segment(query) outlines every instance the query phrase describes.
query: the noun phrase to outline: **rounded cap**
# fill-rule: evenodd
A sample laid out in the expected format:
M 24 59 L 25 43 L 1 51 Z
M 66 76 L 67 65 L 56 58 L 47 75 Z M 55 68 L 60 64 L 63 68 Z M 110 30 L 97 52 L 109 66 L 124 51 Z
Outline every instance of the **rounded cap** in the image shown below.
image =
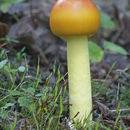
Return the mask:
M 58 36 L 62 36 L 79 35 L 86 35 L 88 36 L 96 33 L 97 32 L 100 25 L 100 18 L 99 13 L 95 5 L 92 1 L 93 0 L 58 0 L 55 4 L 53 8 L 52 9 L 50 17 L 50 27 L 53 33 Z

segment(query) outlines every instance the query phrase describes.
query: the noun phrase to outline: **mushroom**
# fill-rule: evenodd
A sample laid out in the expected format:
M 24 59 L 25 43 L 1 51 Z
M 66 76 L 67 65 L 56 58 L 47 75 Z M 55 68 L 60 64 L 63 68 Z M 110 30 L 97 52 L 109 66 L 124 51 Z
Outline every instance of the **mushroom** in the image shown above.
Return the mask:
M 67 54 L 68 68 L 69 88 L 69 94 L 70 112 L 70 119 L 74 119 L 74 121 L 82 121 L 87 118 L 90 114 L 92 110 L 92 100 L 91 89 L 90 68 L 89 60 L 88 43 L 88 37 L 96 33 L 97 32 L 100 25 L 100 18 L 98 10 L 92 0 L 58 0 L 53 7 L 50 16 L 50 26 L 51 30 L 55 35 L 60 37 L 67 41 Z M 91 121 L 91 117 L 90 115 L 90 119 Z

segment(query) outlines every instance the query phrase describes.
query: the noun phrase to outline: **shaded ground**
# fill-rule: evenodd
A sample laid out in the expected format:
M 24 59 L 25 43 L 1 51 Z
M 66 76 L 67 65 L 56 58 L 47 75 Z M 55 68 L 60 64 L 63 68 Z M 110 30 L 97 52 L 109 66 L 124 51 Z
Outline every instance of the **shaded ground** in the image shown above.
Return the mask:
M 116 111 L 119 104 L 119 98 L 122 102 L 123 99 L 130 99 L 130 37 L 130 6 L 130 2 L 126 0 L 118 0 L 106 2 L 100 1 L 96 1 L 100 9 L 104 11 L 109 14 L 116 23 L 116 28 L 112 30 L 107 30 L 103 28 L 100 29 L 98 34 L 91 39 L 95 41 L 103 48 L 103 44 L 105 40 L 111 41 L 121 46 L 127 50 L 129 54 L 125 56 L 108 51 L 106 51 L 103 60 L 99 63 L 91 63 L 91 71 L 93 82 L 93 97 L 94 113 L 93 111 L 94 120 L 99 120 L 105 125 L 111 127 L 112 129 L 114 125 L 117 130 L 119 125 L 121 124 L 125 126 L 129 129 L 130 127 L 130 105 L 129 101 L 123 102 L 126 104 L 121 104 L 120 111 L 122 111 L 122 114 L 118 116 L 120 121 L 119 124 L 115 126 L 115 120 L 117 119 Z M 54 36 L 51 32 L 49 28 L 49 15 L 54 1 L 39 1 L 34 0 L 26 2 L 20 3 L 11 7 L 6 14 L 0 12 L 0 19 L 2 23 L 0 25 L 0 37 L 5 36 L 9 30 L 8 36 L 12 39 L 16 39 L 21 42 L 18 44 L 12 44 L 8 45 L 1 41 L 0 49 L 7 48 L 11 52 L 9 56 L 9 60 L 12 61 L 13 59 L 13 53 L 15 50 L 20 51 L 22 47 L 26 47 L 25 51 L 27 54 L 27 60 L 30 67 L 30 75 L 35 75 L 37 70 L 36 69 L 38 59 L 37 56 L 40 55 L 40 73 L 44 75 L 44 80 L 52 71 L 52 67 L 56 61 L 57 69 L 60 64 L 60 71 L 63 76 L 67 71 L 67 62 L 66 55 L 67 51 L 65 42 L 61 39 Z M 49 82 L 53 84 L 55 81 L 55 74 Z M 20 65 L 25 65 L 24 60 Z M 100 85 L 105 86 L 100 88 Z M 67 113 L 64 115 L 68 117 Z

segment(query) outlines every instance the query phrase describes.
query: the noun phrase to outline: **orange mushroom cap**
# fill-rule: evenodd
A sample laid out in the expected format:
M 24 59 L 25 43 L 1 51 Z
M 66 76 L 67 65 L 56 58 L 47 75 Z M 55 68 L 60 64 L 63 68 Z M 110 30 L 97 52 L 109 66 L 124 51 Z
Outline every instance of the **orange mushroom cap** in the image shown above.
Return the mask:
M 50 17 L 50 27 L 53 33 L 58 36 L 62 36 L 79 35 L 86 35 L 88 36 L 96 33 L 97 32 L 100 25 L 100 18 L 99 13 L 95 5 L 92 1 L 93 0 L 58 0 L 55 4 L 53 8 L 52 9 Z

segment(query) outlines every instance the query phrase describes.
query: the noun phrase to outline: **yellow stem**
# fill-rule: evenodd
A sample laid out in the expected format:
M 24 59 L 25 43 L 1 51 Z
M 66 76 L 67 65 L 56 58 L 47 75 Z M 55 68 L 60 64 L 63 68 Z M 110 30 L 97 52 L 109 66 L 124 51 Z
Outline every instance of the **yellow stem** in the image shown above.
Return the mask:
M 67 41 L 67 53 L 68 67 L 69 85 L 69 103 L 73 105 L 71 106 L 70 107 L 70 119 L 73 119 L 73 117 L 75 121 L 82 121 L 87 118 L 90 113 L 92 109 L 92 103 L 91 88 L 90 69 L 89 59 L 88 46 L 88 41 L 87 36 L 70 36 L 64 39 L 68 40 Z M 79 113 L 78 115 L 76 114 Z M 76 117 L 74 116 L 77 115 Z

